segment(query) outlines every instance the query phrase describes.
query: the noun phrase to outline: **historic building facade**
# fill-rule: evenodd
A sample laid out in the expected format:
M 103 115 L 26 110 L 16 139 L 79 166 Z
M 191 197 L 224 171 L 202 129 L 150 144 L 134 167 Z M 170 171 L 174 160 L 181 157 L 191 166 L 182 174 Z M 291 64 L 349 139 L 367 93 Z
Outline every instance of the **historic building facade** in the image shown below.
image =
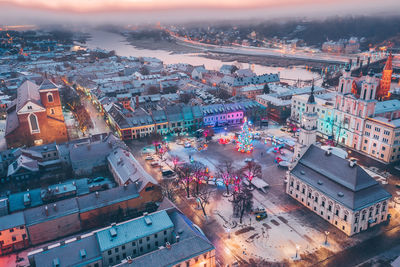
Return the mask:
M 17 90 L 17 98 L 7 111 L 7 119 L 5 135 L 8 147 L 28 146 L 45 144 L 55 142 L 59 143 L 68 141 L 67 131 L 62 111 L 62 107 L 59 92 L 57 86 L 47 79 L 39 86 L 27 79 Z
M 299 202 L 345 233 L 350 236 L 360 232 L 387 220 L 388 218 L 388 205 L 391 195 L 376 181 L 358 165 L 353 161 L 349 161 L 333 154 L 330 150 L 326 151 L 318 147 L 314 144 L 316 140 L 316 133 L 317 113 L 314 108 L 316 104 L 312 93 L 309 98 L 303 118 L 298 141 L 295 148 L 293 163 L 287 174 L 286 193 Z

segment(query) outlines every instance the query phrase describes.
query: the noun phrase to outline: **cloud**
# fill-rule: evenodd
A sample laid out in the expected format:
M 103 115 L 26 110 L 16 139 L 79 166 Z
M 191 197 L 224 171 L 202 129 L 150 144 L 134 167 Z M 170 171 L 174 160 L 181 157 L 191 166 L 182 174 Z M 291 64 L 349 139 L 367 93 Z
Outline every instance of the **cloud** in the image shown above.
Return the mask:
M 368 15 L 393 14 L 400 9 L 400 0 L 335 0 L 215 0 L 83 0 L 0 0 L 0 24 L 17 24 L 26 23 L 30 24 L 67 23 L 110 23 L 121 24 L 167 22 L 235 20 L 270 19 L 286 17 L 306 17 L 321 18 L 334 15 Z

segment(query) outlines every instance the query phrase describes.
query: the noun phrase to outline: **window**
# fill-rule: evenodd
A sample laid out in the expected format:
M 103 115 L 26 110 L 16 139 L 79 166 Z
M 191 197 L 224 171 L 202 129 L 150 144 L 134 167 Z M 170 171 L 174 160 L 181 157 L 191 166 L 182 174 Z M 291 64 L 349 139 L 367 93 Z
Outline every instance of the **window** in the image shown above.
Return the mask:
M 323 206 L 321 207 L 325 207 L 325 201 L 322 201 L 321 205 Z
M 9 230 L 10 233 L 14 232 L 14 229 L 12 228 L 10 229 Z
M 375 126 L 375 131 L 378 132 L 380 132 L 380 128 L 376 127 Z
M 328 207 L 329 212 L 330 211 L 332 210 L 332 206 L 330 204 Z
M 150 237 L 148 235 L 146 238 L 146 241 L 149 241 L 150 239 Z
M 123 253 L 122 256 L 124 258 L 126 258 L 126 253 Z
M 16 237 L 14 236 L 12 236 L 12 241 L 16 241 Z
M 143 252 L 143 247 L 140 247 L 140 252 Z
M 55 111 L 52 107 L 50 110 L 50 114 L 54 115 L 55 113 Z
M 339 210 L 336 210 L 335 214 L 338 216 L 339 214 Z
M 120 259 L 120 256 L 118 254 L 116 257 L 116 261 L 117 263 Z
M 384 130 L 384 134 L 386 135 L 390 135 L 390 131 L 386 130 Z
M 132 246 L 136 246 L 136 242 L 132 242 Z
M 147 244 L 147 248 L 149 251 L 150 247 L 150 244 Z
M 109 264 L 112 264 L 113 262 L 113 258 L 109 258 Z
M 136 249 L 134 249 L 133 252 L 133 254 L 136 254 Z
M 344 221 L 347 221 L 347 215 L 344 215 Z
M 366 128 L 369 129 L 371 129 L 371 125 L 370 124 L 366 124 Z
M 48 102 L 50 102 L 50 103 L 54 101 L 53 96 L 53 94 L 51 93 L 49 93 L 47 94 Z
M 110 250 L 108 250 L 108 255 L 111 255 L 112 253 L 112 251 Z
M 119 247 L 115 248 L 115 252 L 118 253 L 119 252 L 119 248 L 117 248 Z
M 158 236 L 157 232 L 154 236 L 154 238 L 157 238 Z
M 158 247 L 159 245 L 158 241 L 155 241 L 155 247 Z
M 164 235 L 168 234 L 167 233 L 166 229 L 164 232 Z
M 122 250 L 125 250 L 125 245 L 122 245 L 121 249 L 122 247 Z
M 39 127 L 37 117 L 36 115 L 32 113 L 32 114 L 29 115 L 29 122 L 32 134 L 33 133 L 38 133 L 39 131 Z
M 139 244 L 142 244 L 142 239 L 140 239 L 139 242 Z

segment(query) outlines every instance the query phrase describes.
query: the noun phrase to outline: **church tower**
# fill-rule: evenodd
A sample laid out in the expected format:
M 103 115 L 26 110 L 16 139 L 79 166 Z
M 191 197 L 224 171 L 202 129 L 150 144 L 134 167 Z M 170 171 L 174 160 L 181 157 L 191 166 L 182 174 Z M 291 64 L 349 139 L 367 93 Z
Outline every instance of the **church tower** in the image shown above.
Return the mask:
M 302 117 L 301 126 L 298 140 L 295 146 L 293 161 L 297 161 L 306 151 L 310 145 L 316 143 L 316 138 L 317 124 L 318 116 L 316 110 L 316 104 L 314 94 L 314 82 L 311 88 L 311 93 L 306 104 L 305 111 Z
M 391 53 L 390 54 L 387 60 L 384 68 L 382 72 L 382 75 L 379 86 L 379 89 L 377 93 L 377 99 L 382 100 L 389 97 L 389 93 L 391 84 L 392 74 L 393 70 L 392 65 L 392 59 L 393 57 Z

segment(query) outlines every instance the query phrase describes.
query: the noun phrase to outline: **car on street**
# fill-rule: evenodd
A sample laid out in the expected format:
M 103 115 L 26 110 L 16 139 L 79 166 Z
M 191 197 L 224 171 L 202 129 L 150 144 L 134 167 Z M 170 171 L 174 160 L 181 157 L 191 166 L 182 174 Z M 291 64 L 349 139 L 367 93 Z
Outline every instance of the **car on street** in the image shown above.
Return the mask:
M 189 142 L 185 142 L 184 147 L 186 148 L 190 148 L 191 147 L 191 143 Z
M 150 155 L 149 155 L 145 157 L 145 160 L 153 160 L 153 157 Z
M 263 212 L 256 215 L 256 221 L 260 221 L 265 219 L 266 217 L 267 219 L 267 213 L 265 212 Z
M 157 167 L 160 166 L 160 162 L 156 161 L 153 161 L 149 164 L 153 167 Z
M 255 215 L 262 213 L 265 213 L 266 211 L 264 207 L 260 206 L 257 207 L 253 209 L 252 209 L 251 213 Z
M 280 130 L 284 132 L 287 132 L 288 130 L 289 129 L 285 126 L 283 127 L 281 127 Z
M 249 162 L 253 162 L 255 160 L 252 158 L 245 158 L 246 159 L 244 160 L 247 164 Z

